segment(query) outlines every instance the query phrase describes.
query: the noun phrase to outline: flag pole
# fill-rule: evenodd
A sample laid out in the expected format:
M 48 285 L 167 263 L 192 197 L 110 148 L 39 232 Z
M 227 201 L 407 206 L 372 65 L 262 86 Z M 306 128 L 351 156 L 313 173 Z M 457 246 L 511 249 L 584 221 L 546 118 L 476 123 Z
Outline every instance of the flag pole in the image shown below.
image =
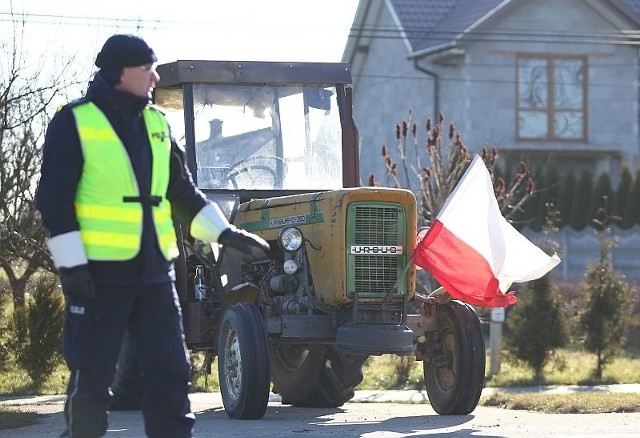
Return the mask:
M 408 262 L 400 275 L 385 297 L 382 304 L 381 308 L 384 309 L 387 305 L 391 299 L 392 295 L 396 292 L 399 281 L 404 277 L 405 277 L 410 267 L 413 265 L 415 256 L 415 249 Z

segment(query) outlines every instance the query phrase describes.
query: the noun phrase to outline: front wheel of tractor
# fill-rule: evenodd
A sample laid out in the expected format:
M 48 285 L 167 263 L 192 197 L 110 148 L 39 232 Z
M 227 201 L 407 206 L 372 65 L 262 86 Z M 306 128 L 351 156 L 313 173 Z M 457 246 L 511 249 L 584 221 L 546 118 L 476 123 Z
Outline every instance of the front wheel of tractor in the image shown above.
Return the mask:
M 471 413 L 477 405 L 484 385 L 485 361 L 485 347 L 478 316 L 472 307 L 459 301 L 452 301 L 437 306 L 436 311 L 437 331 L 432 335 L 433 353 L 431 357 L 423 362 L 424 378 L 428 397 L 432 406 L 437 413 L 443 415 L 465 415 Z
M 220 389 L 225 410 L 228 416 L 235 419 L 255 419 L 262 418 L 265 414 L 269 398 L 270 373 L 268 352 L 266 336 L 261 315 L 257 307 L 241 301 L 227 308 L 221 322 L 218 343 L 218 370 Z

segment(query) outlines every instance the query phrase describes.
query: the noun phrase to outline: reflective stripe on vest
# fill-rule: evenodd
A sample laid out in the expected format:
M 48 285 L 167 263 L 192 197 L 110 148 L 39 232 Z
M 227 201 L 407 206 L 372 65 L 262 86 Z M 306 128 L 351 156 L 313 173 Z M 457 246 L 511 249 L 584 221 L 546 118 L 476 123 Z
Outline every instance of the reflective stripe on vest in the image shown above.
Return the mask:
M 132 259 L 140 250 L 143 221 L 143 208 L 141 202 L 124 202 L 125 197 L 140 197 L 139 189 L 128 153 L 106 117 L 95 104 L 88 102 L 73 108 L 84 158 L 83 168 L 75 199 L 75 208 L 86 253 L 89 260 L 116 261 Z M 170 144 L 168 124 L 162 115 L 154 109 L 147 107 L 142 111 L 152 152 L 152 172 L 151 195 L 160 198 L 159 206 L 151 206 L 159 246 L 165 258 L 170 260 L 178 256 L 175 232 L 172 221 L 170 204 L 165 198 L 169 181 L 170 157 Z

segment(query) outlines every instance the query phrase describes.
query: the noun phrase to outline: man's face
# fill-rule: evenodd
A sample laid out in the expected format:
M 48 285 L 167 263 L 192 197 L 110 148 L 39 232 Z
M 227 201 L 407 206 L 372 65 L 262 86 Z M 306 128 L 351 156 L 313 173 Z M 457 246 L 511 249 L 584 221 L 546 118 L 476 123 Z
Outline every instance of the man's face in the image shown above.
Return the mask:
M 122 70 L 121 81 L 113 88 L 141 97 L 151 98 L 153 89 L 160 78 L 155 69 L 155 64 L 145 64 L 147 65 L 138 66 L 124 67 Z

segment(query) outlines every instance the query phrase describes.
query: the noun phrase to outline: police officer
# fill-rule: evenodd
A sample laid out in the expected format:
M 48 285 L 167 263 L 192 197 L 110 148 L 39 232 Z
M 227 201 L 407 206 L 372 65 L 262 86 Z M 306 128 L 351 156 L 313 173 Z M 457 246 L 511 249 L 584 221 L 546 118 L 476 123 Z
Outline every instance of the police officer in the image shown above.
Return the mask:
M 183 334 L 181 310 L 174 285 L 173 261 L 178 253 L 172 215 L 189 225 L 191 234 L 196 238 L 233 247 L 256 259 L 264 256 L 269 247 L 267 242 L 228 223 L 218 207 L 207 199 L 194 185 L 185 163 L 184 151 L 178 146 L 162 113 L 148 103 L 159 76 L 155 69 L 156 55 L 143 39 L 133 35 L 116 34 L 110 37 L 99 52 L 95 64 L 99 68 L 85 96 L 64 106 L 51 120 L 45 138 L 41 176 L 35 201 L 50 236 L 48 246 L 59 275 L 66 302 L 63 351 L 70 372 L 64 413 L 68 429 L 62 435 L 78 438 L 97 437 L 106 434 L 111 383 L 123 337 L 128 330 L 139 348 L 144 384 L 143 414 L 148 437 L 191 437 L 195 416 L 191 411 L 188 396 L 190 365 Z

